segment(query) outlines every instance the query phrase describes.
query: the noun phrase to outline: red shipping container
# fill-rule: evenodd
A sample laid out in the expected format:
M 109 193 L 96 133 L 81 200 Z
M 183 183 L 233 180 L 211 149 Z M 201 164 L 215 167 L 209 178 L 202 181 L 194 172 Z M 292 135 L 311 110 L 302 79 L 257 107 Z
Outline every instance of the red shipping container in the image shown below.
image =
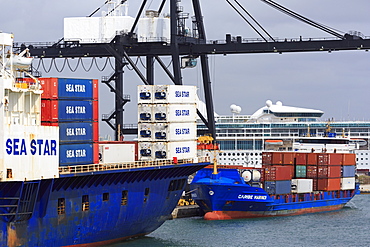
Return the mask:
M 346 154 L 342 154 L 342 165 L 348 166 L 346 165 L 351 166 L 356 165 L 356 155 L 352 153 L 344 153 Z
M 283 164 L 283 153 L 281 152 L 272 152 L 272 157 L 271 164 L 276 165 Z
M 98 101 L 94 101 L 92 102 L 93 104 L 93 121 L 99 121 L 99 106 Z
M 284 152 L 283 155 L 283 164 L 288 165 L 293 165 L 294 163 L 295 153 L 293 152 Z
M 42 87 L 43 92 L 41 96 L 42 99 L 57 99 L 58 97 L 58 78 L 40 78 L 39 80 Z
M 41 102 L 41 121 L 45 121 L 49 122 L 58 121 L 58 101 L 52 100 L 48 100 L 42 99 Z
M 265 167 L 265 180 L 268 181 L 273 181 L 288 180 L 292 179 L 292 166 L 283 166 L 271 165 Z
M 99 122 L 95 122 L 91 123 L 93 124 L 93 142 L 98 142 L 99 140 Z
M 324 153 L 318 153 L 317 156 L 317 164 L 320 165 L 328 165 L 328 154 Z
M 93 143 L 93 163 L 95 164 L 99 164 L 99 143 Z
M 328 165 L 331 166 L 338 166 L 342 165 L 342 154 L 340 153 L 329 153 L 328 156 Z
M 272 152 L 263 152 L 262 155 L 262 164 L 265 165 L 271 165 L 272 163 Z
M 306 177 L 309 178 L 317 178 L 317 170 L 318 170 L 316 165 L 308 165 L 306 171 Z
M 44 126 L 59 126 L 59 123 L 57 122 L 41 122 L 41 125 Z
M 96 79 L 93 79 L 93 100 L 97 100 L 99 99 L 98 90 L 98 82 L 100 82 Z
M 307 153 L 307 165 L 316 165 L 318 164 L 317 159 L 317 154 L 315 153 Z
M 322 179 L 318 179 L 317 190 L 329 191 L 340 190 L 341 188 L 341 178 L 320 178 Z
M 315 191 L 319 190 L 317 189 L 318 183 L 318 179 L 316 178 L 314 179 L 313 180 L 313 190 Z
M 295 159 L 296 165 L 307 165 L 307 153 L 296 153 L 295 155 Z
M 318 166 L 317 170 L 318 176 L 318 178 L 340 178 L 341 176 L 341 166 Z

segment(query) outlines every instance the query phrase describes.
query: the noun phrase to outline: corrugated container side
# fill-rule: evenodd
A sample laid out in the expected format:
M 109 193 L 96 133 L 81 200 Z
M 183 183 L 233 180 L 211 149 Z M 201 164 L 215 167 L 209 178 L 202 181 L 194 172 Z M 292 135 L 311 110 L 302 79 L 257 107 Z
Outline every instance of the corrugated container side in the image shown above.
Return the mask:
M 77 144 L 73 144 L 67 143 L 69 144 L 60 144 L 59 147 L 60 153 L 59 160 L 60 166 L 71 166 L 76 165 L 93 164 L 94 162 L 94 157 L 93 144 L 87 144 L 81 143 Z
M 299 165 L 307 165 L 307 153 L 296 153 L 295 156 L 295 161 L 296 163 L 294 164 Z
M 320 165 L 318 167 L 318 178 L 340 178 L 341 176 L 341 166 L 336 166 L 338 165 L 332 166 L 334 165 L 330 166 Z
M 313 179 L 292 179 L 292 192 L 299 193 L 309 193 L 313 191 Z
M 153 109 L 154 121 L 159 122 L 196 122 L 197 114 L 196 108 L 196 104 L 153 104 Z
M 307 165 L 306 174 L 307 174 L 307 178 L 317 178 L 317 174 L 318 176 L 317 172 L 319 172 L 316 170 L 318 170 L 316 165 Z
M 95 79 L 93 79 L 93 100 L 99 100 L 99 80 Z
M 153 134 L 153 140 L 158 141 L 177 141 L 196 140 L 197 134 L 197 127 L 196 122 L 188 122 L 184 123 L 154 123 L 153 128 L 154 133 Z
M 99 144 L 127 144 L 133 144 L 135 148 L 135 161 L 138 161 L 138 143 L 140 142 L 136 141 L 100 141 Z
M 342 177 L 355 177 L 356 169 L 356 167 L 354 166 L 342 166 Z
M 283 164 L 283 153 L 281 152 L 272 152 L 272 164 L 276 165 Z
M 288 180 L 292 178 L 292 167 L 290 166 L 286 166 L 272 165 L 270 166 L 266 166 L 265 169 L 265 180 L 270 181 L 284 180 Z
M 344 153 L 346 154 L 342 154 L 342 164 L 345 166 L 351 166 L 356 165 L 356 155 L 353 153 Z
M 93 121 L 99 121 L 99 106 L 98 101 L 92 101 L 93 105 Z
M 271 165 L 272 163 L 272 152 L 263 152 L 262 155 L 262 164 L 265 165 Z
M 92 101 L 75 101 L 59 100 L 58 103 L 58 113 L 59 121 L 92 121 L 95 119 L 92 117 L 97 117 L 93 113 L 93 106 L 94 106 Z
M 328 165 L 331 166 L 338 166 L 342 165 L 342 154 L 340 153 L 329 153 L 328 156 Z
M 61 143 L 68 142 L 78 142 L 80 143 L 93 142 L 93 123 L 89 122 L 77 122 L 72 123 L 68 122 L 62 122 L 64 123 L 59 123 L 59 135 L 60 141 Z
M 131 162 L 135 161 L 135 144 L 131 143 L 130 144 L 126 144 L 122 143 L 120 144 L 116 143 L 118 144 L 99 144 L 99 151 L 101 159 L 100 158 L 101 163 L 114 163 Z
M 41 100 L 41 121 L 48 122 L 58 121 L 59 117 L 58 116 L 58 101 L 52 100 L 47 100 L 43 99 L 45 100 Z
M 284 152 L 283 155 L 283 164 L 289 165 L 293 165 L 294 164 L 295 154 L 294 152 Z
M 320 178 L 318 179 L 317 190 L 328 191 L 340 190 L 341 188 L 341 178 Z
M 41 84 L 43 92 L 41 98 L 43 99 L 58 99 L 58 78 L 39 78 L 40 86 Z
M 287 180 L 283 181 L 265 181 L 264 188 L 265 191 L 269 194 L 287 194 L 291 193 L 291 180 Z
M 317 154 L 315 153 L 307 153 L 307 165 L 317 165 L 318 163 L 317 158 Z
M 197 145 L 196 141 L 180 141 L 176 142 L 154 142 L 154 155 L 156 159 L 172 159 L 175 157 L 178 159 L 188 159 L 195 158 L 197 155 Z
M 96 121 L 92 123 L 93 125 L 93 142 L 98 142 L 99 140 L 99 123 L 100 122 Z
M 328 165 L 328 160 L 329 160 L 328 156 L 329 158 L 328 154 L 320 153 L 318 153 L 317 156 L 317 164 L 320 165 Z
M 355 189 L 356 184 L 355 183 L 355 177 L 347 177 L 345 178 L 341 178 L 341 189 L 344 190 L 350 190 Z
M 93 163 L 95 164 L 99 164 L 100 162 L 99 146 L 99 143 L 93 143 Z
M 295 168 L 295 177 L 300 178 L 306 178 L 306 172 L 307 166 L 305 165 L 296 165 Z
M 154 96 L 153 99 L 153 103 L 159 103 L 182 104 L 195 103 L 197 99 L 196 94 L 196 88 L 195 86 L 173 85 L 155 85 L 154 88 L 153 92 Z
M 93 98 L 93 81 L 90 79 L 85 79 L 65 78 L 59 78 L 58 81 L 58 98 L 60 99 L 64 99 L 68 100 L 75 99 L 92 100 Z

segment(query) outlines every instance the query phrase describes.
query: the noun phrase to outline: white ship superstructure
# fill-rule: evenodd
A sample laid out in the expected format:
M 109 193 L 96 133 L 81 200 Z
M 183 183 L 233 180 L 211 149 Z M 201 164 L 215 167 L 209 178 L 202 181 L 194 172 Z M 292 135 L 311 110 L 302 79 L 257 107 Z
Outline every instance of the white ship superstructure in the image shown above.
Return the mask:
M 26 74 L 33 58 L 27 57 L 27 50 L 17 55 L 13 55 L 13 34 L 0 33 L 0 127 L 2 130 L 0 133 L 0 181 L 21 181 L 54 178 L 59 177 L 58 167 L 59 151 L 59 130 L 57 127 L 41 126 L 41 95 L 42 91 L 37 79 L 33 78 L 33 83 L 26 83 L 17 81 L 16 78 L 24 73 Z

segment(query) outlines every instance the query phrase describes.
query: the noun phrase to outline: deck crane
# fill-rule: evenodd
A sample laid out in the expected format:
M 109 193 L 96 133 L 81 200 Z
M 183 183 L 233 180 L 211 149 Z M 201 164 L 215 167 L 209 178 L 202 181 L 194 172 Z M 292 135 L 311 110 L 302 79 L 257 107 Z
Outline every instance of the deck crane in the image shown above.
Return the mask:
M 154 62 L 156 61 L 165 72 L 175 85 L 183 85 L 181 70 L 181 57 L 188 59 L 200 58 L 204 92 L 207 109 L 207 117 L 203 116 L 199 111 L 198 114 L 208 128 L 208 132 L 216 139 L 213 104 L 208 59 L 208 55 L 219 54 L 274 53 L 344 50 L 370 50 L 370 38 L 365 38 L 357 33 L 347 33 L 343 35 L 326 26 L 308 19 L 270 0 L 260 0 L 272 7 L 292 17 L 329 33 L 335 37 L 330 39 L 309 39 L 293 41 L 265 38 L 252 42 L 244 42 L 240 36 L 235 39 L 228 33 L 224 41 L 207 41 L 201 8 L 200 0 L 191 0 L 194 16 L 192 20 L 193 28 L 192 36 L 187 35 L 185 31 L 185 20 L 188 16 L 183 13 L 182 8 L 179 4 L 181 0 L 161 0 L 157 13 L 161 13 L 166 2 L 170 4 L 170 14 L 171 38 L 170 42 L 139 42 L 134 32 L 140 17 L 148 1 L 143 0 L 131 29 L 128 33 L 120 33 L 109 43 L 97 43 L 89 44 L 77 42 L 69 42 L 61 40 L 53 45 L 27 44 L 21 44 L 19 49 L 29 48 L 32 55 L 38 58 L 64 58 L 87 57 L 115 57 L 115 72 L 108 80 L 115 81 L 115 87 L 111 86 L 115 96 L 116 105 L 115 110 L 106 121 L 115 132 L 116 139 L 121 134 L 127 133 L 136 134 L 138 129 L 123 129 L 123 107 L 127 101 L 123 93 L 123 68 L 129 64 L 135 71 L 144 84 L 154 84 Z M 142 74 L 130 57 L 137 56 L 146 57 L 146 75 Z M 161 58 L 169 55 L 172 59 L 172 72 L 165 66 Z M 233 0 L 245 12 L 238 1 Z M 109 123 L 111 119 L 115 120 L 114 124 Z M 230 4 L 232 0 L 225 0 Z M 239 15 L 243 15 L 241 10 Z

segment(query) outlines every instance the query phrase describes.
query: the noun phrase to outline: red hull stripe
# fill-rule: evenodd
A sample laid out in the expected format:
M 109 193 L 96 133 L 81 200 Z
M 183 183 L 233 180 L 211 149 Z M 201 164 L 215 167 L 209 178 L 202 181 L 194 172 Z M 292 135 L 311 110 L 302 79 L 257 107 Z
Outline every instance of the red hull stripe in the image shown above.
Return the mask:
M 310 208 L 290 210 L 270 211 L 257 212 L 249 211 L 217 211 L 207 212 L 204 217 L 205 220 L 226 220 L 233 219 L 250 218 L 265 217 L 286 216 L 299 215 L 304 214 L 321 212 L 338 210 L 344 207 L 344 203 L 339 205 L 327 206 Z

